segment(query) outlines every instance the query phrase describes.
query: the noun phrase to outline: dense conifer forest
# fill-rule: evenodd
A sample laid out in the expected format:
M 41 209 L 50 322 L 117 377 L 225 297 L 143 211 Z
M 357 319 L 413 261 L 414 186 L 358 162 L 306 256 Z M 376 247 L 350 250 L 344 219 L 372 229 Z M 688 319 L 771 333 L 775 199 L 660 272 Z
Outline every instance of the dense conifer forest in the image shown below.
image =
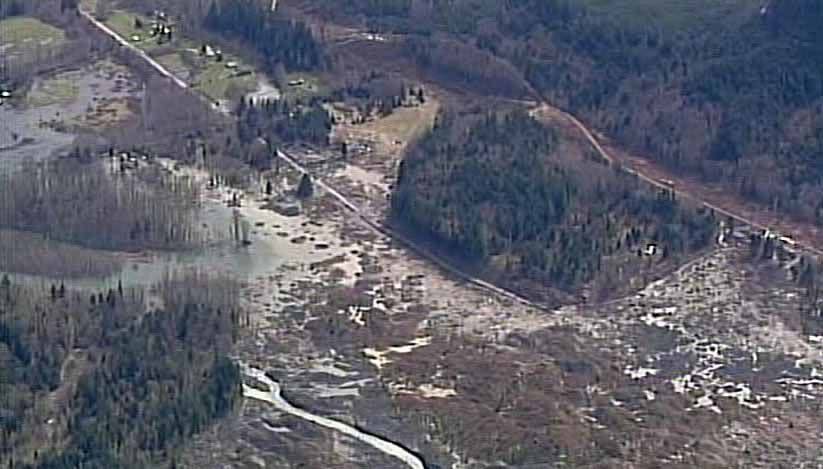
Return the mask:
M 204 21 L 204 25 L 207 30 L 231 38 L 240 40 L 254 50 L 262 59 L 269 72 L 274 72 L 279 65 L 289 70 L 311 70 L 323 66 L 324 59 L 322 51 L 305 25 L 278 16 L 268 8 L 268 4 L 254 0 L 216 0 L 212 2 Z
M 187 437 L 202 430 L 215 419 L 231 411 L 239 396 L 240 372 L 227 356 L 242 320 L 237 304 L 239 288 L 230 280 L 193 272 L 171 276 L 153 290 L 164 305 L 147 311 L 145 305 L 149 290 L 116 288 L 103 291 L 74 290 L 58 284 L 46 289 L 14 284 L 5 276 L 0 284 L 0 396 L 3 412 L 0 416 L 0 459 L 3 467 L 39 469 L 80 468 L 145 468 L 167 463 L 175 447 Z
M 450 115 L 441 116 L 434 129 L 411 150 L 402 163 L 392 204 L 395 218 L 433 237 L 468 258 L 481 260 L 504 278 L 524 278 L 534 285 L 545 285 L 571 292 L 596 279 L 615 283 L 633 264 L 652 264 L 711 245 L 717 221 L 711 213 L 694 211 L 681 205 L 668 191 L 654 193 L 642 188 L 635 180 L 593 161 L 570 159 L 561 153 L 559 137 L 523 112 L 501 115 L 489 114 L 472 122 Z M 655 247 L 654 256 L 644 253 L 652 243 Z
M 270 426 L 271 403 L 239 407 L 243 388 L 238 361 L 253 362 L 283 385 L 283 398 L 426 457 L 426 467 L 452 459 L 488 464 L 655 465 L 676 455 L 706 453 L 680 465 L 722 460 L 718 467 L 756 446 L 800 442 L 817 412 L 800 413 L 802 400 L 768 393 L 801 368 L 800 358 L 762 345 L 787 339 L 790 333 L 808 345 L 823 338 L 823 265 L 800 253 L 799 241 L 751 228 L 727 229 L 732 221 L 679 194 L 696 195 L 668 180 L 660 190 L 596 154 L 565 115 L 539 105 L 543 99 L 581 118 L 606 141 L 656 162 L 678 175 L 716 183 L 765 209 L 823 226 L 823 4 L 818 0 L 282 0 L 272 12 L 270 0 L 117 0 L 100 8 L 110 22 L 142 22 L 143 16 L 174 27 L 182 40 L 162 44 L 123 36 L 176 74 L 222 47 L 232 59 L 211 67 L 232 77 L 261 78 L 258 91 L 238 89 L 216 110 L 200 96 L 151 71 L 152 77 L 115 72 L 109 81 L 135 82 L 135 97 L 122 101 L 130 115 L 106 128 L 79 130 L 74 148 L 0 175 L 0 469 L 124 469 L 232 466 L 312 466 L 310 453 L 331 444 L 315 468 L 346 462 L 386 466 L 371 448 L 340 451 L 337 435 L 279 411 Z M 237 262 L 226 276 L 193 271 L 161 274 L 153 286 L 108 285 L 127 262 L 153 264 L 158 255 L 202 247 L 208 263 Z M 83 37 L 96 29 L 76 9 L 78 0 L 0 0 L 0 17 L 68 11 L 62 21 L 83 24 L 66 35 Z M 556 323 L 538 309 L 508 302 L 498 286 L 548 307 L 570 303 L 569 314 Z M 289 147 L 308 172 L 273 169 L 277 147 Z M 787 289 L 762 306 L 750 291 L 771 282 Z M 23 96 L 37 81 L 16 81 L 8 108 L 26 107 Z M 467 282 L 471 291 L 431 268 L 449 261 Z M 787 428 L 757 427 L 762 415 L 786 413 Z M 232 444 L 217 441 L 223 433 L 194 438 L 223 419 Z M 710 350 L 718 382 L 698 381 Z M 352 213 L 386 238 L 362 231 L 339 215 Z M 130 47 L 117 47 L 117 61 L 144 62 Z M 726 377 L 741 380 L 739 395 L 721 395 Z M 236 243 L 211 243 L 230 224 Z M 256 313 L 264 329 L 242 334 Z M 182 77 L 193 89 L 198 81 L 198 66 Z M 648 324 L 659 310 L 673 322 Z M 677 391 L 677 376 L 698 387 Z M 343 212 L 331 199 L 350 198 Z M 735 429 L 752 430 L 744 444 Z M 443 291 L 461 301 L 442 301 Z
M 763 4 L 731 0 L 688 6 L 664 1 L 645 10 L 631 2 L 570 2 L 563 0 L 527 0 L 513 1 L 346 0 L 332 9 L 327 1 L 302 2 L 327 10 L 328 14 L 364 19 L 373 29 L 409 33 L 409 51 L 425 66 L 450 72 L 451 79 L 482 86 L 507 84 L 508 94 L 528 95 L 505 66 L 473 67 L 481 50 L 512 65 L 536 90 L 555 104 L 567 108 L 637 152 L 652 157 L 675 171 L 726 184 L 735 192 L 772 209 L 819 225 L 823 224 L 823 42 L 823 4 L 816 0 L 779 0 Z M 467 49 L 458 55 L 441 52 L 456 39 Z

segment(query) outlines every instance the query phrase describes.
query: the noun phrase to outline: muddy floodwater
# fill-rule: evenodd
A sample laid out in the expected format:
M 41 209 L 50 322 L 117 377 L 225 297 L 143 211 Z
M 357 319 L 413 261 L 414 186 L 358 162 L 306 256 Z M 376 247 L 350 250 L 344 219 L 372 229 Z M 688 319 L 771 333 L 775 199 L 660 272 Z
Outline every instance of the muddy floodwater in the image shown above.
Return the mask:
M 93 110 L 100 102 L 126 99 L 130 97 L 139 97 L 141 93 L 127 73 L 108 62 L 99 62 L 81 69 L 58 73 L 54 76 L 35 78 L 28 92 L 23 97 L 16 97 L 0 106 L 0 157 L 0 171 L 14 170 L 24 163 L 41 161 L 69 147 L 77 135 L 77 126 L 85 115 Z
M 59 279 L 43 276 L 12 275 L 15 279 L 31 284 L 48 284 L 58 280 L 70 287 L 87 288 L 113 287 L 120 282 L 125 286 L 150 286 L 157 283 L 170 273 L 191 269 L 207 272 L 228 274 L 242 281 L 274 275 L 287 265 L 296 270 L 310 270 L 312 263 L 323 261 L 341 250 L 341 242 L 330 227 L 309 223 L 304 216 L 287 217 L 261 207 L 265 201 L 249 199 L 237 213 L 241 224 L 246 226 L 249 244 L 239 243 L 233 239 L 232 227 L 236 209 L 228 207 L 225 202 L 227 192 L 223 190 L 211 190 L 205 194 L 200 224 L 209 241 L 204 247 L 185 252 L 151 252 L 134 255 L 123 255 L 124 261 L 121 272 L 106 278 L 85 278 Z

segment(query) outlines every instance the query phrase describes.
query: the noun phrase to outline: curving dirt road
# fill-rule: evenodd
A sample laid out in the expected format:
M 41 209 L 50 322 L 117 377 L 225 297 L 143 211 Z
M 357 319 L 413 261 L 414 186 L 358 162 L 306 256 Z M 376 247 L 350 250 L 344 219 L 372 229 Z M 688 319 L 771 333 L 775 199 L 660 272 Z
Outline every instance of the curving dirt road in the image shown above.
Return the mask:
M 627 165 L 613 157 L 604 147 L 592 131 L 575 116 L 550 105 L 531 85 L 527 84 L 528 88 L 541 104 L 530 112 L 534 114 L 547 111 L 566 120 L 579 130 L 601 157 L 611 164 L 620 162 L 622 169 L 656 188 L 674 190 L 678 196 L 691 199 L 742 224 L 764 231 L 770 228 L 766 225 L 743 215 L 733 212 L 694 194 L 673 186 L 669 183 Z M 414 250 L 447 271 L 454 274 L 475 286 L 514 301 L 539 309 L 543 307 L 523 297 L 466 273 L 450 264 L 417 243 L 375 221 L 364 216 L 355 204 L 322 180 L 315 179 L 317 185 L 328 192 L 344 207 L 357 215 L 367 226 L 383 235 L 396 239 Z M 136 53 L 162 75 L 169 78 L 182 89 L 190 89 L 187 83 L 172 73 L 137 47 L 130 43 L 86 11 L 79 9 L 81 15 L 93 25 L 118 42 Z M 823 257 L 823 251 L 805 237 L 799 236 L 793 231 L 783 230 L 784 234 L 791 235 L 796 239 L 796 247 L 816 256 Z M 277 155 L 300 172 L 309 173 L 306 169 L 290 156 L 278 150 Z
M 722 207 L 715 203 L 681 188 L 682 184 L 675 184 L 628 165 L 625 160 L 616 158 L 608 151 L 604 147 L 592 131 L 575 116 L 550 105 L 541 99 L 541 104 L 530 111 L 533 116 L 542 112 L 549 112 L 566 120 L 579 130 L 584 137 L 598 153 L 601 157 L 611 165 L 620 164 L 622 170 L 659 189 L 672 190 L 679 197 L 693 200 L 714 211 L 730 218 L 739 223 L 753 227 L 760 231 L 782 231 L 784 235 L 790 235 L 798 247 L 807 252 L 819 257 L 823 257 L 823 250 L 817 247 L 814 240 L 783 224 L 780 230 L 776 230 L 774 226 L 768 226 L 749 217 Z M 540 95 L 532 89 L 536 97 Z M 634 160 L 643 159 L 635 156 Z

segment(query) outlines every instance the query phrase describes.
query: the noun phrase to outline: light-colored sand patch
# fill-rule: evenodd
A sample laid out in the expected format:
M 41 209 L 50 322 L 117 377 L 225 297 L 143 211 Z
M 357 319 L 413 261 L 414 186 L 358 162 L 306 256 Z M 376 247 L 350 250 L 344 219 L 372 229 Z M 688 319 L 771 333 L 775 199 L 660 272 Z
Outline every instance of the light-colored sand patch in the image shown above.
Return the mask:
M 641 367 L 634 368 L 630 367 L 625 367 L 624 372 L 625 374 L 635 380 L 644 378 L 648 376 L 653 376 L 658 374 L 659 370 L 651 368 Z
M 327 359 L 320 362 L 315 362 L 309 369 L 311 372 L 328 374 L 328 375 L 341 378 L 356 376 L 357 374 L 356 372 L 352 372 L 346 371 L 340 368 L 338 364 L 332 363 L 327 363 L 331 360 Z
M 457 393 L 454 389 L 448 388 L 441 388 L 431 384 L 421 384 L 418 388 L 422 397 L 427 398 L 447 398 L 452 397 L 457 395 Z
M 431 342 L 431 337 L 417 337 L 408 344 L 390 347 L 384 350 L 378 350 L 371 348 L 367 348 L 363 349 L 363 353 L 376 368 L 380 371 L 383 367 L 392 362 L 386 357 L 392 353 L 402 354 L 409 353 L 418 348 L 429 345 Z

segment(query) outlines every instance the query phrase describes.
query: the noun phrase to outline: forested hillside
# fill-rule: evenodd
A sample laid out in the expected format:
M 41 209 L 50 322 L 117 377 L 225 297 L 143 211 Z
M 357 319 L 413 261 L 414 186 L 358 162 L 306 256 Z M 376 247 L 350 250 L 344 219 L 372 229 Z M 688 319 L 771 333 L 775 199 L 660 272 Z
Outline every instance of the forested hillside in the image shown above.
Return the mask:
M 395 218 L 437 239 L 469 259 L 479 259 L 504 281 L 524 284 L 530 292 L 539 293 L 547 288 L 573 292 L 595 279 L 602 288 L 598 295 L 605 296 L 616 283 L 626 282 L 631 272 L 704 247 L 712 242 L 716 222 L 711 213 L 697 213 L 680 205 L 669 192 L 653 193 L 641 188 L 637 181 L 597 163 L 564 156 L 559 137 L 524 113 L 517 112 L 501 116 L 488 115 L 473 122 L 447 115 L 410 151 L 400 168 L 397 190 L 392 200 Z M 649 244 L 657 246 L 652 256 L 644 254 Z
M 802 257 L 790 267 L 793 279 L 800 288 L 802 292 L 800 309 L 800 329 L 805 336 L 823 336 L 823 274 L 823 264 L 817 259 L 806 257 Z M 785 247 L 774 238 L 751 234 L 750 239 L 750 253 L 754 261 L 766 265 L 775 258 L 780 259 L 792 258 L 791 254 L 786 252 Z
M 19 286 L 4 278 L 0 284 L 0 434 L 0 466 L 36 469 L 166 467 L 175 447 L 185 438 L 206 428 L 212 421 L 230 411 L 239 397 L 240 376 L 236 367 L 227 357 L 239 327 L 238 288 L 230 280 L 193 273 L 172 277 L 156 287 L 155 293 L 163 302 L 163 308 L 145 312 L 144 300 L 149 291 L 122 288 L 103 291 L 79 291 L 55 285 L 48 289 Z
M 77 0 L 46 0 L 34 2 L 23 0 L 2 0 L 0 3 L 0 19 L 10 17 L 44 12 L 49 13 L 58 10 L 62 12 L 76 8 Z
M 305 142 L 320 145 L 326 145 L 332 124 L 330 114 L 322 107 L 322 103 L 317 99 L 305 106 L 283 100 L 269 100 L 257 103 L 241 101 L 236 111 L 238 115 L 237 134 L 240 141 L 247 144 L 255 141 L 260 137 L 286 143 Z
M 343 13 L 376 29 L 410 33 L 409 48 L 421 63 L 456 69 L 455 60 L 465 60 L 462 70 L 471 70 L 472 54 L 451 55 L 447 62 L 440 53 L 445 36 L 507 60 L 543 95 L 553 103 L 565 107 L 629 147 L 680 172 L 728 184 L 730 190 L 780 212 L 792 214 L 808 222 L 823 224 L 823 3 L 816 0 L 777 0 L 763 3 L 734 0 L 684 2 L 632 0 L 626 2 L 545 0 L 494 1 L 490 0 L 346 0 L 342 2 L 302 1 L 338 19 Z M 499 84 L 512 83 L 511 73 L 497 66 L 497 77 L 484 77 Z M 509 93 L 517 93 L 515 85 L 509 85 Z
M 280 17 L 269 9 L 269 4 L 256 0 L 213 0 L 204 21 L 204 26 L 209 31 L 242 41 L 253 49 L 260 56 L 270 72 L 274 72 L 278 66 L 283 67 L 288 70 L 308 70 L 320 67 L 323 63 L 323 54 L 308 28 L 301 23 L 288 20 Z

